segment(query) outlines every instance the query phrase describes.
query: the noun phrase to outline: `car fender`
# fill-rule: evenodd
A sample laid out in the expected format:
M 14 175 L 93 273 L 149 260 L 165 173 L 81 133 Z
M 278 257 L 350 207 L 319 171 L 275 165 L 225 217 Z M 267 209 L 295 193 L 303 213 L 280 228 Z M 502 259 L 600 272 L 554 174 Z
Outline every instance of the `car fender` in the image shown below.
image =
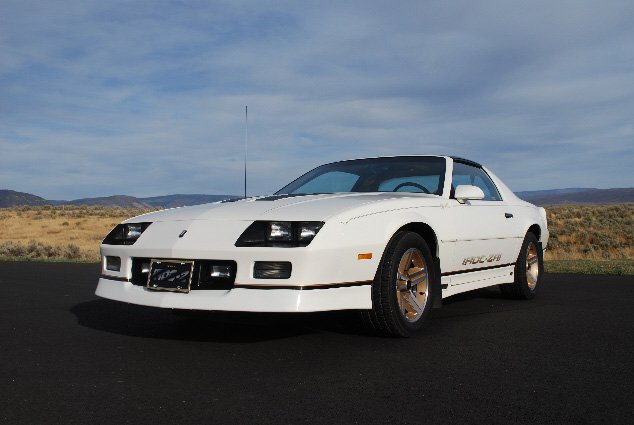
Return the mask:
M 385 248 L 398 230 L 411 223 L 423 223 L 428 225 L 433 228 L 428 222 L 427 218 L 413 208 L 396 211 L 388 211 L 371 214 L 352 218 L 344 223 L 347 234 L 355 237 L 358 242 L 362 243 L 366 240 L 373 244 L 379 243 Z M 434 255 L 439 254 L 435 251 Z M 383 255 L 384 248 L 381 255 Z
M 377 252 L 379 247 L 377 241 L 380 245 L 380 254 L 374 266 L 374 271 L 375 275 L 382 261 L 385 251 L 399 230 L 410 225 L 424 224 L 430 227 L 434 233 L 435 240 L 435 248 L 432 252 L 434 264 L 434 279 L 430 282 L 433 287 L 434 298 L 432 300 L 432 307 L 437 308 L 442 305 L 441 272 L 438 250 L 438 236 L 433 226 L 429 223 L 429 219 L 417 211 L 421 210 L 407 209 L 396 214 L 392 211 L 356 217 L 348 221 L 345 225 L 350 235 L 362 235 L 361 245 L 366 240 L 371 243 Z M 387 213 L 391 214 L 389 218 L 384 217 Z
M 521 237 L 523 238 L 532 226 L 538 226 L 540 230 L 540 234 L 538 239 L 546 248 L 549 237 L 549 233 L 547 224 L 546 211 L 542 208 L 531 205 L 521 209 L 523 210 L 521 215 L 522 219 L 521 226 L 522 232 Z

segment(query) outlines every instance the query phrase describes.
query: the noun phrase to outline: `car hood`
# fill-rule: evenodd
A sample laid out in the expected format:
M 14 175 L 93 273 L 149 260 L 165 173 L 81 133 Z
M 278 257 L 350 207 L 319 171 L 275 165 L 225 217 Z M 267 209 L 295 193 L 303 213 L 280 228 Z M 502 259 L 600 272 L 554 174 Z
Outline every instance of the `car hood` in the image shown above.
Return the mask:
M 337 217 L 343 222 L 358 216 L 372 214 L 385 211 L 426 206 L 438 206 L 442 198 L 435 195 L 406 193 L 336 193 L 334 194 L 296 195 L 277 195 L 227 201 L 216 203 L 170 209 L 146 214 L 132 218 L 127 222 L 137 222 L 148 221 L 152 222 L 171 221 L 214 220 L 243 220 L 247 221 L 264 220 L 309 221 L 323 221 Z

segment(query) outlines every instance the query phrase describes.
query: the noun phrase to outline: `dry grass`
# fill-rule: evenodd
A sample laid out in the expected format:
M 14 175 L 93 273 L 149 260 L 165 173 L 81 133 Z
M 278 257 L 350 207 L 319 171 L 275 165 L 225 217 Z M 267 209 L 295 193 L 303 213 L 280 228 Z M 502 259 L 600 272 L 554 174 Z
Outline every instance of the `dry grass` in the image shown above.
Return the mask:
M 0 258 L 37 259 L 95 261 L 99 261 L 99 245 L 104 236 L 118 223 L 133 216 L 148 212 L 144 210 L 79 206 L 70 206 L 59 207 L 43 206 L 41 207 L 23 207 L 8 209 L 0 209 Z
M 628 204 L 624 205 L 608 205 L 596 206 L 584 205 L 547 207 L 550 233 L 549 249 L 546 254 L 546 260 L 634 260 L 634 204 Z
M 0 259 L 33 259 L 98 261 L 100 240 L 120 221 L 147 212 L 146 210 L 80 206 L 76 207 L 56 207 L 45 206 L 0 209 Z M 622 260 L 620 264 L 626 264 L 625 270 L 631 270 L 631 262 L 634 258 L 634 204 L 622 205 L 586 206 L 561 206 L 547 207 L 551 238 L 545 260 L 552 262 L 554 271 L 554 260 Z M 595 261 L 592 269 L 602 269 L 595 264 L 606 264 Z M 571 262 L 558 261 L 559 268 Z
M 634 275 L 634 260 L 552 260 L 545 263 L 545 271 L 549 273 L 567 273 L 621 275 Z

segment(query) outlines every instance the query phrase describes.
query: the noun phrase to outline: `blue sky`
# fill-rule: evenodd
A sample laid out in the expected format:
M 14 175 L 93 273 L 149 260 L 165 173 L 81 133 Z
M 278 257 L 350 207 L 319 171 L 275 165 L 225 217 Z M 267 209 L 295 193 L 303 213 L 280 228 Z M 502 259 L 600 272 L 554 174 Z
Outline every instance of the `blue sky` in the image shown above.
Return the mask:
M 52 200 L 120 194 L 147 196 L 175 193 L 241 194 L 245 104 L 249 106 L 249 194 L 270 193 L 314 166 L 334 160 L 368 156 L 425 153 L 458 155 L 485 163 L 515 190 L 573 187 L 634 187 L 634 2 L 628 1 L 365 1 L 318 2 L 306 1 L 57 1 L 3 0 L 0 4 L 0 187 L 33 193 Z

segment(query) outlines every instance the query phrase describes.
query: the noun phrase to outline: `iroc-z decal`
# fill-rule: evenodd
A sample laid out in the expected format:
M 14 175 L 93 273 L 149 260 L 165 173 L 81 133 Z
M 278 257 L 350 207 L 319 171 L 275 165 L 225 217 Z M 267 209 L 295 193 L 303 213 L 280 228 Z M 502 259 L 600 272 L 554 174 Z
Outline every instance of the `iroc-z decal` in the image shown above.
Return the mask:
M 488 263 L 497 262 L 501 260 L 502 256 L 501 254 L 495 254 L 491 255 L 475 256 L 465 258 L 462 263 L 463 265 Z

